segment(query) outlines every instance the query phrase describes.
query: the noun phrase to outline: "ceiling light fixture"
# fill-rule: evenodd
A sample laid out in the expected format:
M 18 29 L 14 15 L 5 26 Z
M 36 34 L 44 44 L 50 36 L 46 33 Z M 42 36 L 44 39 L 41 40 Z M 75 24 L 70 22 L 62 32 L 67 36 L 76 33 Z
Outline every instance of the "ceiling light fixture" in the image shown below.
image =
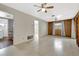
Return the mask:
M 45 12 L 46 9 L 44 8 L 42 8 L 42 12 Z
M 46 3 L 42 3 L 41 6 L 35 5 L 33 6 L 38 7 L 41 9 L 37 10 L 37 12 L 42 11 L 46 13 L 47 13 L 48 8 L 49 9 L 53 9 L 55 7 L 51 5 L 52 6 L 48 6 L 48 4 Z

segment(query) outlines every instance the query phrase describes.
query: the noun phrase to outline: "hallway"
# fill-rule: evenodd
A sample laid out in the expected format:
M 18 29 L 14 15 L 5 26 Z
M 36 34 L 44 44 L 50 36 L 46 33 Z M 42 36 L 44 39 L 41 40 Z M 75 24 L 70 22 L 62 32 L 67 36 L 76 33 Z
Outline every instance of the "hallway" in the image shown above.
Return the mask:
M 49 36 L 45 36 L 47 37 L 43 37 L 38 40 L 32 40 L 28 42 L 23 43 L 15 46 L 11 46 L 6 48 L 0 49 L 0 55 L 1 55 L 4 56 L 2 55 L 13 56 L 78 56 L 79 54 L 79 48 L 77 46 L 75 41 L 77 41 L 75 39 L 71 39 L 66 37 L 61 37 Z

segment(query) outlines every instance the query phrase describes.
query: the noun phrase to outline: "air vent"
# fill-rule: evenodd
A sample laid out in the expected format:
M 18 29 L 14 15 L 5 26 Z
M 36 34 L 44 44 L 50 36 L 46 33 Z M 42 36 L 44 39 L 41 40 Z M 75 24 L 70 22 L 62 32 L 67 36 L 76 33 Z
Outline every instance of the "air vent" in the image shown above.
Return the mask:
M 28 40 L 33 39 L 33 35 L 29 35 L 27 38 Z

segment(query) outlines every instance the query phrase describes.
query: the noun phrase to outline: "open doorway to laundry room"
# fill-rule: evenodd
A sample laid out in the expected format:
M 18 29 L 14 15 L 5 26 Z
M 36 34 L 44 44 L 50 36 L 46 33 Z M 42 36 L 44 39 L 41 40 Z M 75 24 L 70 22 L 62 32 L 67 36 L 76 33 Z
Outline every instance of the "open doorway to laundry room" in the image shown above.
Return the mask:
M 7 12 L 0 11 L 0 49 L 7 47 L 11 45 L 13 45 L 13 19 L 12 19 L 10 14 L 6 13 Z

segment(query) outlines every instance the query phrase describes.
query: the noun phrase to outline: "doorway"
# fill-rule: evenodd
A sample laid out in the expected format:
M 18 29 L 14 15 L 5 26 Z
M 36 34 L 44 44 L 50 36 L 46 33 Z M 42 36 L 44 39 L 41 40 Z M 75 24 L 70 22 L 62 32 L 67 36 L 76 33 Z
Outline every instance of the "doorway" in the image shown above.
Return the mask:
M 34 40 L 33 40 L 35 47 L 36 45 L 38 49 L 39 41 L 39 21 L 38 20 L 34 20 Z
M 60 22 L 54 22 L 53 25 L 53 35 L 58 36 L 65 36 L 65 35 L 64 22 L 62 21 Z
M 13 44 L 13 20 L 8 19 L 4 19 L 0 18 L 0 49 L 7 47 Z
M 62 23 L 54 23 L 54 27 L 53 25 L 54 32 L 53 30 L 55 36 L 61 36 L 62 28 Z

